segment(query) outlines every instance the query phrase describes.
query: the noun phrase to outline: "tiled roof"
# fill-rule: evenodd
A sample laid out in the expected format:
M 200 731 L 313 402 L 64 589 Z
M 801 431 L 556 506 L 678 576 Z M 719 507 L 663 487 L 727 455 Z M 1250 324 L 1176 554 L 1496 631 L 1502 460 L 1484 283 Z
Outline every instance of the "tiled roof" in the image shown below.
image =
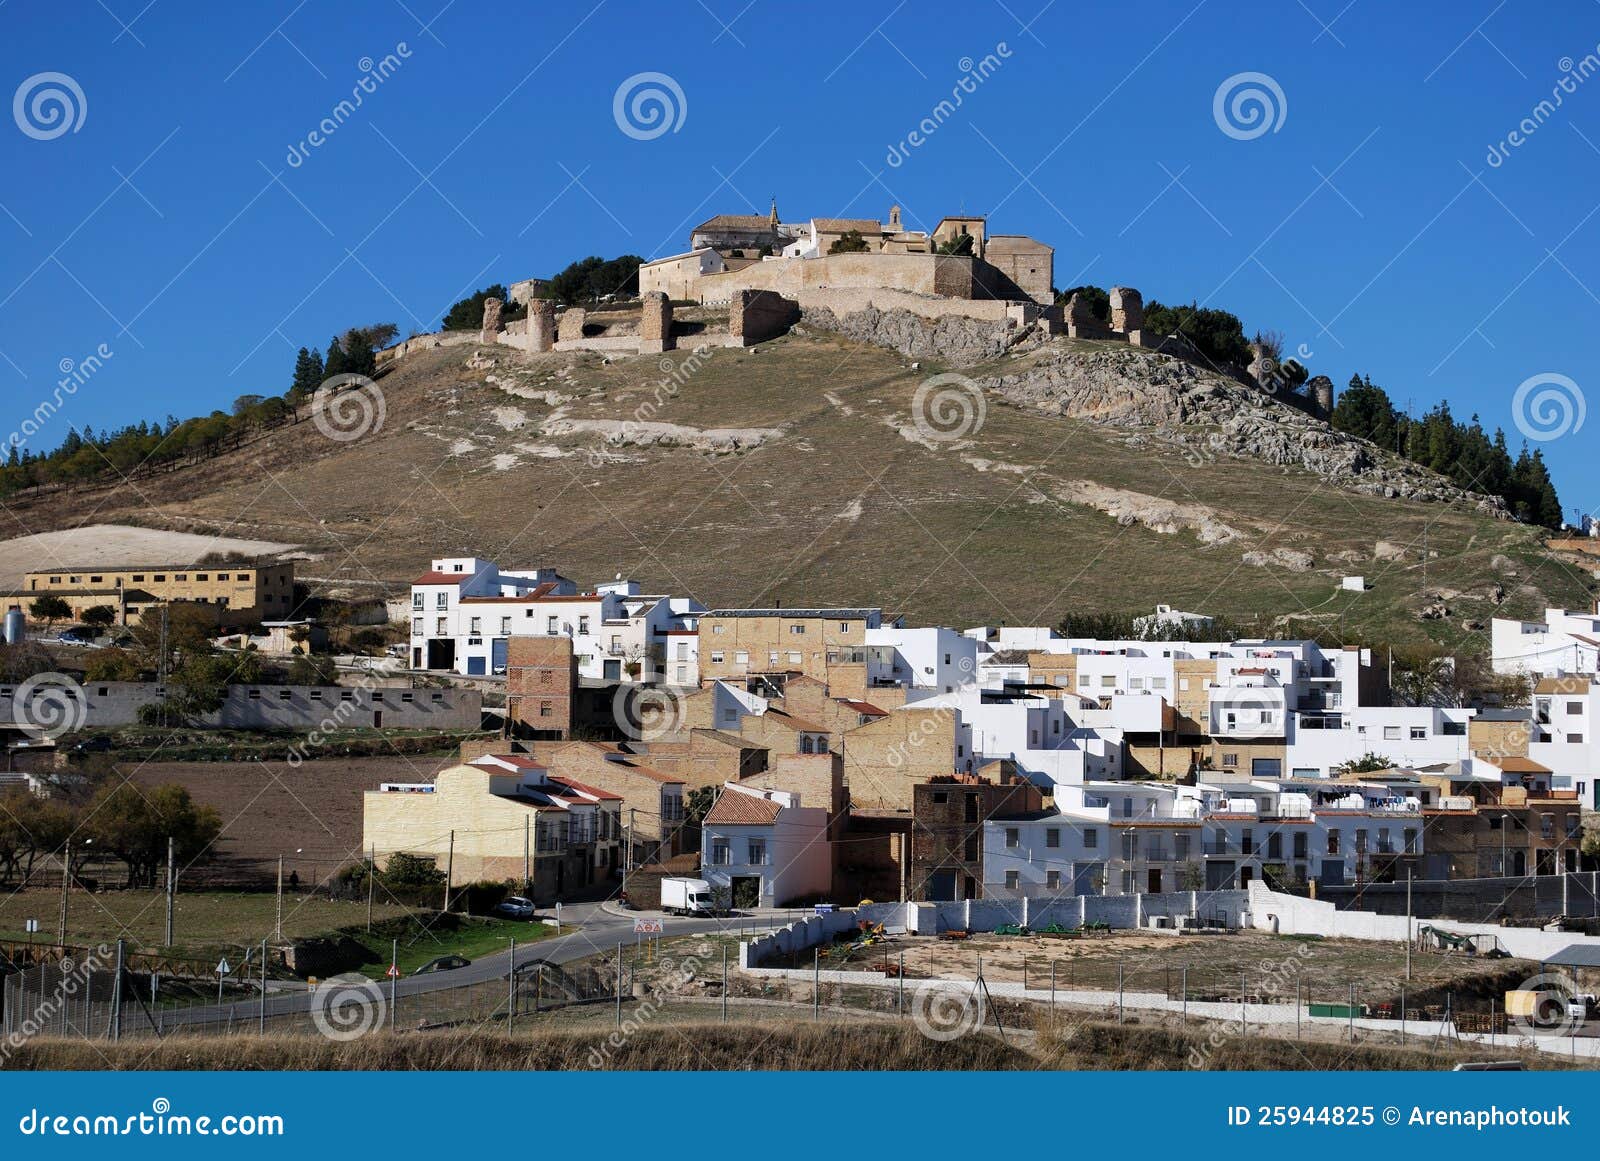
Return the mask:
M 819 233 L 841 233 L 853 230 L 865 234 L 882 234 L 882 225 L 880 221 L 870 219 L 818 218 L 813 220 Z
M 693 228 L 695 233 L 710 229 L 735 229 L 766 230 L 772 225 L 767 215 L 739 215 L 721 214 L 706 220 Z
M 451 584 L 457 585 L 472 578 L 473 574 L 464 572 L 460 573 L 450 573 L 429 571 L 415 578 L 411 583 L 415 585 Z
M 1535 694 L 1567 694 L 1588 693 L 1590 686 L 1590 678 L 1586 676 L 1566 676 L 1553 678 L 1545 678 L 1536 683 Z
M 736 790 L 725 789 L 703 821 L 707 825 L 765 825 L 773 823 L 784 808 L 777 801 Z
M 547 776 L 551 782 L 560 784 L 582 795 L 602 800 L 612 800 L 621 801 L 623 796 L 585 784 L 565 775 L 551 774 Z
M 849 699 L 837 699 L 844 705 L 858 713 L 873 716 L 889 716 L 886 711 L 868 702 Z
M 1510 756 L 1498 760 L 1496 763 L 1503 771 L 1511 773 L 1550 773 L 1552 769 L 1527 757 L 1515 756 Z

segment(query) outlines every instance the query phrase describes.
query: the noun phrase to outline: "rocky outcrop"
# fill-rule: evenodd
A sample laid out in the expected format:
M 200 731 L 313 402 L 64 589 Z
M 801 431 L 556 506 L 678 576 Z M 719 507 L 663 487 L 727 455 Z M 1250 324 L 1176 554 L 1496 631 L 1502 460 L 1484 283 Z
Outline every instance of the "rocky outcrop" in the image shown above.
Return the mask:
M 1152 429 L 1163 441 L 1188 450 L 1191 459 L 1224 456 L 1279 466 L 1301 468 L 1344 488 L 1388 498 L 1467 504 L 1490 515 L 1507 514 L 1501 500 L 1463 491 L 1438 474 L 1381 453 L 1371 443 L 1334 430 L 1329 425 L 1252 388 L 1175 358 L 1111 346 L 1089 351 L 1057 345 L 1023 359 L 1026 369 L 979 382 L 1014 405 L 1122 428 Z
M 861 311 L 838 316 L 826 307 L 803 310 L 802 321 L 806 324 L 835 331 L 850 338 L 896 350 L 907 356 L 936 358 L 955 366 L 972 366 L 1004 355 L 1015 337 L 1003 322 L 979 320 L 951 315 L 933 321 L 904 310 L 882 311 L 869 307 Z

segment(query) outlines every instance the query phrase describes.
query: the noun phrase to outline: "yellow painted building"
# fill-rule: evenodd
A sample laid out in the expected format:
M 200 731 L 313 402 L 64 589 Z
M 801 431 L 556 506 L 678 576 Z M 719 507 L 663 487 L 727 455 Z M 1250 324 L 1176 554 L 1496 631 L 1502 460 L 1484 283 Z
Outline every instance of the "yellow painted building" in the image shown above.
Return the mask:
M 184 602 L 216 609 L 218 626 L 230 627 L 289 619 L 294 607 L 294 565 L 279 563 L 267 565 L 241 564 L 159 566 L 125 568 L 86 566 L 25 573 L 22 590 L 0 598 L 21 604 L 25 613 L 30 602 L 44 595 L 60 596 L 69 606 L 75 619 L 90 607 L 109 606 L 117 613 L 117 624 L 137 622 L 148 610 L 170 603 Z

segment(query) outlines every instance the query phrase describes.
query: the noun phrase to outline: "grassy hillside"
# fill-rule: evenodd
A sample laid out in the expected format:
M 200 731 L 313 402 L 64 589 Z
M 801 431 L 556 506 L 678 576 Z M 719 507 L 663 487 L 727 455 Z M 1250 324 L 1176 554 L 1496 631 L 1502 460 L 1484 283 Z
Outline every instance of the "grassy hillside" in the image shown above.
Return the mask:
M 20 531 L 120 522 L 305 545 L 301 574 L 358 594 L 398 588 L 436 555 L 477 554 L 508 564 L 551 564 L 588 583 L 621 572 L 656 590 L 691 595 L 713 607 L 739 604 L 881 605 L 916 622 L 1046 624 L 1068 610 L 1138 610 L 1158 603 L 1242 617 L 1291 614 L 1349 637 L 1433 638 L 1470 647 L 1483 639 L 1470 622 L 1587 601 L 1593 576 L 1546 553 L 1535 530 L 1455 506 L 1358 495 L 1300 470 L 1229 458 L 1208 462 L 1156 437 L 1010 406 L 988 392 L 983 425 L 955 445 L 920 438 L 911 421 L 916 387 L 940 367 L 810 328 L 752 350 L 605 360 L 594 354 L 552 354 L 532 363 L 508 348 L 445 348 L 412 355 L 380 381 L 387 416 L 381 430 L 341 443 L 304 420 L 212 461 L 142 481 L 7 501 Z M 1239 531 L 1230 543 L 1204 545 L 1191 530 L 1166 533 L 1119 520 L 1085 497 L 1085 483 L 1175 503 Z M 1340 574 L 1363 573 L 1376 588 L 1362 595 L 1337 589 Z M 1424 623 L 1417 612 L 1441 596 L 1451 617 Z M 1273 556 L 1281 550 L 1312 555 L 1303 572 Z M 978 378 L 1012 369 L 1005 361 L 966 371 Z M 737 444 L 740 450 L 709 454 L 693 445 Z

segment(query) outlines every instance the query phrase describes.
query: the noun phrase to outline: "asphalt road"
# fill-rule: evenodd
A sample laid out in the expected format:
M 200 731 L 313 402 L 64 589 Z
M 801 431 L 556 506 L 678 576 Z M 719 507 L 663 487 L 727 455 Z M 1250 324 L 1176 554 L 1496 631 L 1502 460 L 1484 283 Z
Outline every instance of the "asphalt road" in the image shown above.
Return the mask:
M 598 903 L 563 906 L 562 923 L 577 927 L 571 934 L 548 938 L 516 948 L 516 964 L 520 967 L 541 960 L 562 965 L 634 943 L 634 915 L 621 916 L 602 909 Z M 510 949 L 479 957 L 463 968 L 374 982 L 387 1004 L 391 996 L 400 999 L 507 978 L 511 963 Z M 245 1025 L 260 1016 L 261 1000 L 257 997 L 216 1004 L 197 1005 L 163 1011 L 161 1020 L 165 1030 L 184 1025 L 233 1021 Z M 670 918 L 654 913 L 639 913 L 641 917 L 663 919 L 665 937 L 744 929 L 777 927 L 791 921 L 798 913 L 707 919 Z M 268 992 L 265 1014 L 270 1018 L 311 1011 L 315 993 L 300 991 Z

